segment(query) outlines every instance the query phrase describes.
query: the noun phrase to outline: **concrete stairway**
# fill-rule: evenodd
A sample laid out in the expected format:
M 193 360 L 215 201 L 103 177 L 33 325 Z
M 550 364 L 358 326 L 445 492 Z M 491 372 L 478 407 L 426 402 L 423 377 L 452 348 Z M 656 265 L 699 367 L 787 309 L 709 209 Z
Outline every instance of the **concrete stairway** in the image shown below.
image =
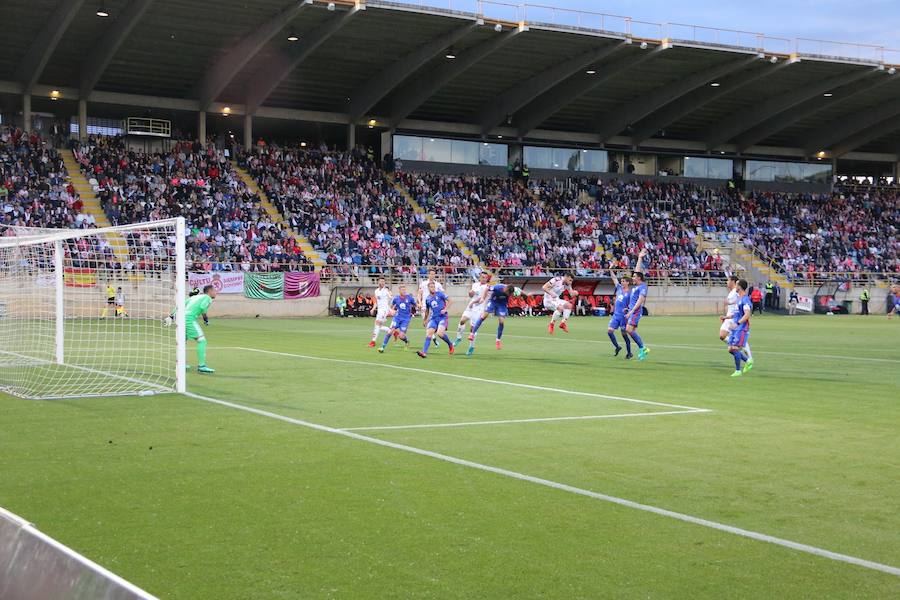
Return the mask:
M 247 186 L 249 190 L 260 198 L 261 205 L 271 220 L 275 223 L 281 224 L 285 229 L 291 231 L 298 245 L 301 249 L 306 257 L 312 262 L 316 270 L 321 270 L 326 264 L 324 259 L 305 236 L 292 228 L 281 213 L 272 203 L 265 194 L 259 187 L 251 175 L 244 169 L 233 163 L 235 169 L 241 179 Z
M 734 254 L 747 270 L 752 278 L 751 282 L 760 282 L 771 281 L 775 283 L 782 289 L 789 290 L 794 288 L 793 283 L 789 282 L 785 276 L 770 265 L 770 263 L 764 260 L 757 254 L 744 245 L 741 241 L 734 245 Z
M 81 171 L 77 162 L 73 151 L 62 150 L 61 155 L 70 180 L 75 190 L 79 195 L 83 204 L 83 212 L 93 217 L 96 227 L 110 227 L 111 223 L 102 207 L 98 198 L 88 180 Z M 127 259 L 129 254 L 126 241 L 122 235 L 114 232 L 106 235 L 107 239 L 118 260 L 123 264 Z
M 445 229 L 444 223 L 432 214 L 426 212 L 410 193 L 398 182 L 389 174 L 388 179 L 396 189 L 407 202 L 412 210 L 417 214 L 421 214 L 432 229 L 436 231 Z M 481 268 L 486 268 L 480 259 L 471 248 L 460 239 L 456 239 L 455 244 L 462 254 L 475 265 Z

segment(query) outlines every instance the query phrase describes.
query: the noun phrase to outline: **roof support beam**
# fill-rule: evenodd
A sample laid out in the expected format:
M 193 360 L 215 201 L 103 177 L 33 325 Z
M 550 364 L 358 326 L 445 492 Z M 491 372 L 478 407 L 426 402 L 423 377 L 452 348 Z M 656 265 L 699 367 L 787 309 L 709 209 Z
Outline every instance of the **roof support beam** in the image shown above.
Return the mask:
M 720 78 L 744 69 L 760 59 L 757 54 L 751 57 L 730 61 L 709 69 L 703 69 L 671 83 L 659 87 L 637 98 L 624 102 L 601 116 L 594 127 L 602 144 L 610 138 L 664 106 L 700 87 L 716 81 Z
M 891 76 L 885 74 L 877 75 L 864 82 L 858 82 L 841 89 L 836 97 L 828 98 L 818 96 L 807 102 L 783 112 L 753 128 L 736 138 L 735 143 L 740 153 L 788 127 L 805 117 L 810 116 L 825 108 L 847 100 L 857 95 L 868 92 L 875 88 L 893 80 Z
M 748 74 L 739 72 L 720 80 L 720 87 L 700 87 L 677 100 L 670 103 L 638 123 L 632 136 L 636 147 L 681 118 L 711 102 L 763 78 L 767 77 L 792 64 L 790 61 L 781 61 L 774 64 L 770 63 L 755 71 Z
M 900 114 L 900 98 L 856 113 L 852 115 L 839 118 L 832 121 L 815 130 L 804 137 L 806 141 L 804 146 L 806 155 L 810 156 L 824 149 L 829 148 L 837 143 L 890 118 Z
M 517 27 L 493 37 L 467 50 L 455 60 L 450 61 L 414 80 L 408 82 L 394 92 L 389 122 L 390 127 L 394 127 L 441 89 L 457 77 L 489 55 L 507 44 L 517 35 L 526 29 Z
M 729 115 L 706 129 L 702 137 L 706 142 L 707 149 L 712 150 L 727 142 L 739 134 L 746 131 L 768 119 L 799 104 L 838 87 L 857 81 L 872 74 L 876 69 L 860 69 L 802 86 L 785 94 L 778 94 L 749 110 L 740 110 Z
M 91 49 L 81 67 L 79 90 L 81 99 L 89 100 L 94 89 L 111 61 L 125 40 L 155 0 L 132 0 Z
M 24 93 L 29 94 L 40 78 L 48 61 L 51 57 L 71 22 L 84 4 L 84 0 L 60 0 L 55 9 L 45 23 L 43 28 L 33 40 L 17 71 L 16 79 L 22 82 L 24 87 Z
M 900 130 L 900 116 L 894 116 L 866 129 L 859 131 L 838 143 L 833 147 L 832 156 L 838 158 L 872 141 L 894 132 Z
M 380 101 L 427 62 L 468 34 L 478 26 L 478 22 L 474 20 L 464 26 L 455 28 L 439 37 L 418 47 L 392 64 L 370 79 L 352 94 L 349 113 L 354 121 L 366 114 Z
M 648 52 L 635 51 L 630 55 L 608 64 L 599 66 L 594 74 L 582 72 L 583 67 L 570 76 L 568 80 L 537 97 L 531 97 L 526 107 L 516 114 L 515 119 L 519 137 L 524 137 L 540 126 L 545 121 L 573 101 L 610 80 L 624 71 L 652 58 L 667 46 L 659 46 Z M 620 52 L 629 46 L 628 42 L 607 48 L 607 56 Z
M 356 4 L 345 12 L 341 13 L 315 28 L 312 32 L 304 36 L 292 53 L 283 55 L 276 60 L 267 68 L 256 73 L 248 84 L 246 103 L 248 113 L 255 114 L 276 88 L 318 48 L 354 18 L 360 11 L 365 9 L 365 4 Z
M 609 56 L 629 44 L 630 40 L 617 43 L 611 43 L 587 51 L 556 64 L 511 88 L 485 104 L 479 112 L 479 122 L 481 126 L 482 134 L 487 134 L 495 127 L 505 122 L 508 116 L 514 113 L 567 79 Z
M 241 70 L 254 58 L 261 49 L 290 23 L 293 18 L 297 16 L 304 7 L 312 4 L 312 0 L 299 0 L 258 27 L 239 41 L 230 49 L 222 55 L 210 69 L 206 71 L 202 79 L 197 85 L 192 95 L 200 100 L 201 110 L 205 110 L 221 93 Z

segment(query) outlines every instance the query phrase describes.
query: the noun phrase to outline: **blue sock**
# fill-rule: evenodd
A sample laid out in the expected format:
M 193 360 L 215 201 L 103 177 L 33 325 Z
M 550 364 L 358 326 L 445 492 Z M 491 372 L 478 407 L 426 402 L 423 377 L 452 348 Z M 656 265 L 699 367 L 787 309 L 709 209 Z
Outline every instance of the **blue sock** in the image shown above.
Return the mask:
M 440 338 L 441 339 L 447 343 L 448 347 L 452 346 L 452 343 L 449 337 L 445 332 Z
M 497 335 L 497 339 L 500 340 L 502 337 L 505 323 L 501 321 L 498 325 Z
M 471 333 L 476 333 L 484 321 L 484 319 L 483 318 L 479 318 L 472 327 L 471 329 Z
M 637 331 L 633 331 L 630 335 L 632 338 L 637 344 L 640 349 L 643 349 L 644 345 L 642 340 Z
M 389 332 L 385 334 L 382 344 L 382 348 L 385 348 L 388 344 L 390 340 L 391 334 L 390 332 Z
M 610 331 L 608 331 L 608 335 L 615 349 L 620 349 L 621 347 L 616 340 L 614 332 Z
M 431 344 L 431 336 L 427 336 L 425 340 L 423 349 L 423 353 L 427 353 Z
M 630 354 L 632 353 L 631 346 L 631 339 L 624 330 L 621 333 L 625 344 L 627 353 Z
M 734 358 L 736 370 L 741 370 L 741 365 L 742 355 L 740 351 L 736 350 L 731 352 L 733 353 Z

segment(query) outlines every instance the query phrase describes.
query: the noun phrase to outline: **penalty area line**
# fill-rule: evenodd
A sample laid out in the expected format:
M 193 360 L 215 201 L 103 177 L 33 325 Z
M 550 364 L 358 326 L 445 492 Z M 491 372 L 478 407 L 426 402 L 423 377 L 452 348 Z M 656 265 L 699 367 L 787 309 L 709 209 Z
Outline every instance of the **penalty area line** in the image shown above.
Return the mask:
M 573 416 L 498 420 L 446 423 L 376 426 L 341 428 L 342 431 L 363 431 L 420 429 L 452 428 L 472 426 L 532 423 L 608 419 L 688 414 L 708 413 L 713 411 L 706 409 L 692 410 L 664 411 L 655 412 L 599 415 Z
M 268 354 L 308 360 L 360 365 L 423 373 L 436 376 L 515 387 L 546 392 L 619 401 L 678 409 L 685 411 L 704 411 L 709 409 L 617 396 L 557 388 L 500 380 L 496 380 L 419 368 L 357 360 L 331 358 L 236 346 L 222 346 L 215 349 L 220 350 L 235 350 Z
M 641 503 L 514 471 L 403 444 L 392 442 L 350 431 L 338 429 L 219 399 L 187 392 L 188 397 L 319 431 L 341 436 L 375 445 L 402 451 L 546 487 L 693 524 L 735 535 L 780 546 L 808 554 L 873 570 L 900 577 L 900 568 L 761 533 L 658 507 Z

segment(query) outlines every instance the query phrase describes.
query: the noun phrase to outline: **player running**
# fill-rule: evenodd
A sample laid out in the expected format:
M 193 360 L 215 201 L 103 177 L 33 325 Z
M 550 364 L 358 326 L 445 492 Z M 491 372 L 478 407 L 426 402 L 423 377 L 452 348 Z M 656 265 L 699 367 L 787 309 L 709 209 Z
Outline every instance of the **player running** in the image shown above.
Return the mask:
M 487 302 L 484 298 L 487 289 L 491 278 L 491 274 L 487 272 L 481 272 L 477 281 L 473 283 L 469 292 L 469 296 L 470 300 L 460 319 L 457 329 L 454 346 L 458 346 L 461 342 L 466 322 L 470 323 L 470 329 L 474 326 L 475 322 L 484 314 Z M 470 348 L 474 345 L 475 344 L 470 344 Z
M 206 351 L 207 341 L 203 332 L 199 325 L 199 320 L 208 310 L 213 300 L 216 296 L 216 289 L 212 284 L 204 286 L 201 294 L 191 297 L 187 300 L 185 311 L 186 339 L 197 341 L 198 372 L 211 374 L 216 371 L 206 365 Z M 186 365 L 187 370 L 191 367 Z
M 409 341 L 406 334 L 411 320 L 413 310 L 416 305 L 416 301 L 414 297 L 407 293 L 406 285 L 402 284 L 399 287 L 399 295 L 393 298 L 391 302 L 391 308 L 389 313 L 392 318 L 389 329 L 385 335 L 381 345 L 378 349 L 378 353 L 383 353 L 392 336 L 395 336 L 405 343 L 404 349 L 408 349 Z
M 633 356 L 631 348 L 631 340 L 626 331 L 627 320 L 625 314 L 629 304 L 631 295 L 630 290 L 631 281 L 630 277 L 623 277 L 620 281 L 616 276 L 613 270 L 610 267 L 610 275 L 615 288 L 615 299 L 613 311 L 613 315 L 608 324 L 608 335 L 614 347 L 614 356 L 618 356 L 622 349 L 618 343 L 614 332 L 618 329 L 625 343 L 626 349 L 626 359 L 631 359 Z
M 419 309 L 423 316 L 423 326 L 427 326 L 425 301 L 429 295 L 429 285 L 434 284 L 435 286 L 435 291 L 444 292 L 444 289 L 441 283 L 436 280 L 436 269 L 429 269 L 427 273 L 427 280 L 420 281 L 419 285 L 417 298 Z M 437 337 L 433 337 L 432 341 L 437 344 Z
M 388 316 L 389 311 L 391 310 L 392 292 L 386 285 L 386 281 L 384 277 L 378 277 L 378 286 L 374 292 L 375 304 L 369 313 L 375 316 L 375 323 L 373 328 L 373 332 L 369 347 L 375 347 L 378 334 L 383 331 L 386 332 L 390 329 L 385 326 Z
M 420 358 L 426 358 L 433 336 L 443 340 L 448 346 L 450 355 L 454 355 L 454 347 L 446 332 L 449 319 L 448 311 L 452 301 L 443 291 L 437 290 L 437 283 L 429 280 L 428 287 L 429 294 L 425 300 L 425 317 L 427 321 L 425 342 L 422 350 L 416 352 Z
M 563 292 L 568 291 L 573 299 L 578 293 L 572 289 L 572 278 L 569 274 L 559 277 L 555 277 L 544 284 L 542 288 L 544 292 L 544 307 L 552 312 L 551 320 L 548 327 L 548 333 L 552 335 L 554 333 L 556 320 L 561 316 L 560 329 L 568 333 L 567 321 L 574 307 L 572 303 L 561 298 Z
M 642 311 L 646 298 L 648 287 L 644 280 L 643 264 L 643 260 L 647 253 L 647 249 L 642 249 L 638 257 L 634 272 L 632 277 L 634 284 L 630 297 L 628 310 L 625 314 L 627 321 L 626 332 L 637 344 L 639 349 L 638 356 L 639 361 L 645 360 L 649 350 L 645 346 L 640 336 L 637 332 L 637 328 L 642 315 Z
M 726 298 L 726 314 L 720 317 L 721 323 L 719 337 L 723 342 L 727 342 L 730 333 L 734 326 L 734 322 L 732 318 L 737 309 L 737 305 L 739 298 L 737 287 L 738 277 L 734 275 L 730 275 L 727 280 L 728 294 Z M 748 370 L 753 368 L 753 359 L 751 350 L 748 342 L 744 348 L 744 352 L 747 356 L 747 362 Z
M 518 297 L 522 294 L 521 289 L 504 284 L 497 284 L 486 289 L 482 297 L 482 303 L 486 302 L 484 312 L 472 328 L 468 338 L 471 344 L 466 356 L 473 354 L 475 340 L 479 328 L 491 314 L 498 317 L 498 326 L 495 346 L 497 350 L 502 350 L 502 337 L 505 323 L 505 319 L 508 315 L 508 301 L 510 295 Z
M 732 319 L 734 326 L 728 336 L 728 351 L 733 355 L 736 369 L 731 376 L 738 377 L 752 369 L 752 365 L 744 353 L 744 347 L 749 338 L 750 330 L 750 319 L 754 305 L 747 294 L 748 284 L 746 280 L 738 280 L 736 287 L 739 298 Z M 741 362 L 747 361 L 742 371 Z

